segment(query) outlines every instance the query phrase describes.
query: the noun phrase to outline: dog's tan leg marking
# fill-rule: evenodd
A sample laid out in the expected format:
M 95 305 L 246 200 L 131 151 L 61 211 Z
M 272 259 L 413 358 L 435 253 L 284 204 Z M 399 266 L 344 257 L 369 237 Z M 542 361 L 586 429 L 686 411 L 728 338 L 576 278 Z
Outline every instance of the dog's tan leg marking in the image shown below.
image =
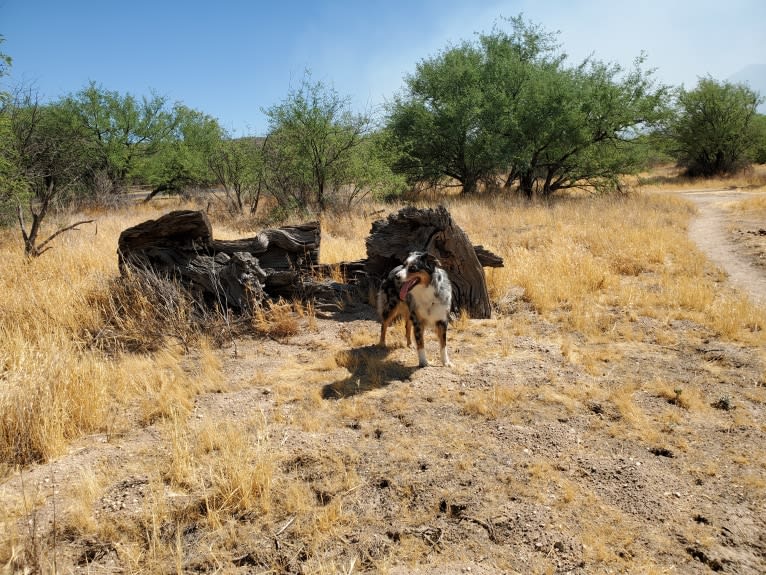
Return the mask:
M 407 315 L 405 318 L 405 331 L 407 344 L 407 348 L 412 346 L 412 323 L 410 318 Z
M 446 322 L 440 321 L 436 323 L 436 331 L 439 339 L 441 359 L 444 366 L 447 367 L 451 367 L 452 365 L 448 355 L 447 346 L 447 326 Z

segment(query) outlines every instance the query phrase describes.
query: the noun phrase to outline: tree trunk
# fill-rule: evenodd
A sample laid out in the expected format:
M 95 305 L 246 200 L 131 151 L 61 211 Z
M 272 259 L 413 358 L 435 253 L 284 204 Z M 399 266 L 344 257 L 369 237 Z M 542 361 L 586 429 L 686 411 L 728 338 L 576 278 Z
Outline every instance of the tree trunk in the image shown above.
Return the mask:
M 377 285 L 391 269 L 402 263 L 411 251 L 426 251 L 437 257 L 449 275 L 453 288 L 453 311 L 466 310 L 471 318 L 490 318 L 491 308 L 483 266 L 503 267 L 502 259 L 480 246 L 474 247 L 464 232 L 452 219 L 445 207 L 439 206 L 434 209 L 422 209 L 406 207 L 384 220 L 373 222 L 371 233 L 366 242 L 368 256 L 365 265 L 367 276 Z
M 42 254 L 37 245 L 38 237 L 42 222 L 45 218 L 50 205 L 51 198 L 54 197 L 55 182 L 52 177 L 46 177 L 45 190 L 40 197 L 39 208 L 36 213 L 32 202 L 30 202 L 30 211 L 32 219 L 32 223 L 29 232 L 27 232 L 24 223 L 23 212 L 20 205 L 18 211 L 18 216 L 25 248 L 25 256 L 30 257 L 36 257 Z
M 519 182 L 519 191 L 523 194 L 525 198 L 532 199 L 534 195 L 534 176 L 532 170 L 524 172 L 520 175 Z
M 144 198 L 143 202 L 147 203 L 153 199 L 154 197 L 163 192 L 174 190 L 174 187 L 170 184 L 165 183 L 160 185 L 155 188 Z
M 511 171 L 508 175 L 503 186 L 506 189 L 510 189 L 513 185 L 517 177 L 517 175 L 515 171 Z
M 464 179 L 463 184 L 463 188 L 462 193 L 465 195 L 473 195 L 477 192 L 478 179 L 472 176 Z

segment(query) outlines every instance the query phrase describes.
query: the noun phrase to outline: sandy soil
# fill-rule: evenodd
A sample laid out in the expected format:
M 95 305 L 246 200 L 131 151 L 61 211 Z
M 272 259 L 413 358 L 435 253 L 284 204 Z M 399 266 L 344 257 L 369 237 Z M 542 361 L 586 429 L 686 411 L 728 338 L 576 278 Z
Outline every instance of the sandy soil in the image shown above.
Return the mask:
M 54 510 L 63 525 L 82 471 L 100 469 L 110 479 L 91 506 L 98 525 L 148 525 L 157 485 L 167 504 L 162 526 L 169 547 L 183 548 L 179 562 L 183 572 L 266 573 L 386 572 L 396 574 L 489 573 L 708 573 L 712 571 L 751 575 L 766 573 L 765 367 L 759 350 L 718 340 L 716 335 L 691 322 L 671 322 L 672 337 L 653 340 L 659 320 L 637 318 L 635 340 L 588 342 L 570 337 L 530 312 L 520 300 L 507 302 L 498 319 L 466 322 L 450 329 L 450 345 L 455 368 L 417 368 L 416 352 L 398 343 L 384 351 L 373 345 L 379 329 L 371 308 L 358 303 L 284 341 L 243 339 L 221 352 L 228 391 L 198 396 L 190 420 L 190 429 L 223 421 L 249 430 L 254 418 L 263 422 L 251 441 L 264 442 L 275 466 L 273 491 L 285 497 L 289 486 L 305 486 L 314 499 L 308 507 L 274 505 L 270 513 L 236 516 L 216 532 L 205 532 L 199 512 L 204 497 L 158 482 L 172 457 L 166 429 L 160 423 L 115 437 L 93 436 L 79 440 L 68 455 L 6 479 L 0 487 L 0 504 L 20 500 L 21 493 L 40 504 L 34 515 L 35 536 L 50 562 L 54 541 L 59 572 L 129 573 L 128 551 L 102 528 L 65 531 L 53 539 Z M 685 194 L 701 207 L 690 234 L 753 298 L 764 298 L 764 269 L 754 264 L 766 251 L 743 254 L 718 203 L 733 200 L 731 192 Z M 334 520 L 319 534 L 317 518 L 332 509 Z M 432 338 L 427 353 L 439 363 Z M 404 340 L 397 325 L 390 335 Z M 173 572 L 176 564 L 157 568 Z

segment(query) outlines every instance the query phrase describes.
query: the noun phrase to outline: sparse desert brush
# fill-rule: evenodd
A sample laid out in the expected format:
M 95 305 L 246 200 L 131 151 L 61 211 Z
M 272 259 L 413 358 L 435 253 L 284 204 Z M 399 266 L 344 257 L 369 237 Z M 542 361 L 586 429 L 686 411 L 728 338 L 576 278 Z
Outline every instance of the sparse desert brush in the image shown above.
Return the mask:
M 564 197 L 545 204 L 526 204 L 511 198 L 496 196 L 450 199 L 449 207 L 458 224 L 467 232 L 473 243 L 482 245 L 504 257 L 506 267 L 488 272 L 488 285 L 493 301 L 503 301 L 513 290 L 522 289 L 522 298 L 541 314 L 590 337 L 612 331 L 627 332 L 619 325 L 636 320 L 637 315 L 660 318 L 691 319 L 713 329 L 725 337 L 755 343 L 766 341 L 763 328 L 763 312 L 746 302 L 721 296 L 708 262 L 687 237 L 687 224 L 695 212 L 694 206 L 680 198 L 665 194 L 634 193 L 620 196 Z M 630 278 L 642 279 L 638 284 Z
M 355 348 L 372 345 L 378 342 L 379 336 L 379 332 L 372 332 L 368 329 L 355 329 L 351 330 L 345 330 L 340 334 L 344 341 L 351 347 Z M 390 331 L 394 334 L 392 341 L 396 341 L 400 335 L 403 341 L 405 336 L 402 334 L 403 328 L 401 328 L 402 322 L 396 321 L 395 328 Z
M 172 447 L 168 464 L 163 473 L 163 479 L 176 489 L 181 489 L 203 498 L 207 520 L 213 528 L 220 528 L 228 519 L 249 514 L 259 515 L 268 512 L 271 506 L 271 493 L 274 470 L 274 456 L 270 448 L 269 437 L 266 428 L 252 429 L 247 425 L 226 420 L 214 422 L 206 422 L 197 429 L 189 428 L 184 413 L 174 412 L 167 421 L 164 429 Z
M 140 422 L 145 425 L 151 424 L 161 418 L 169 417 L 176 411 L 180 410 L 186 413 L 191 409 L 193 396 L 199 391 L 196 380 L 192 379 L 182 365 L 181 358 L 175 350 L 166 349 L 153 354 L 143 378 L 139 380 L 141 388 L 138 392 L 140 411 Z
M 655 394 L 666 401 L 670 404 L 691 412 L 703 413 L 709 411 L 709 405 L 705 400 L 701 390 L 694 386 L 677 384 L 673 384 L 658 380 L 656 380 L 645 385 L 644 390 Z
M 255 331 L 258 334 L 280 340 L 285 340 L 299 332 L 299 317 L 304 313 L 304 308 L 300 306 L 298 312 L 293 304 L 281 300 L 274 302 L 267 302 L 263 305 L 258 307 L 253 311 L 252 318 L 252 324 Z
M 54 333 L 47 343 L 40 335 L 34 344 L 24 342 L 19 335 L 5 332 L 4 352 L 8 354 L 0 387 L 0 460 L 16 465 L 23 465 L 35 461 L 43 461 L 62 452 L 71 440 L 82 434 L 98 429 L 105 423 L 110 395 L 109 382 L 115 374 L 115 368 L 96 354 L 81 352 L 76 345 Z
M 201 470 L 211 487 L 206 499 L 207 508 L 219 515 L 231 516 L 248 513 L 267 513 L 271 507 L 271 491 L 274 469 L 274 459 L 268 448 L 268 441 L 264 439 L 255 444 L 251 444 L 251 435 L 232 425 L 224 424 L 219 432 L 223 435 L 220 448 L 207 470 Z
M 528 390 L 523 386 L 513 386 L 507 384 L 503 385 L 495 385 L 489 389 L 481 389 L 468 392 L 460 398 L 461 413 L 470 416 L 478 416 L 490 419 L 494 419 L 501 415 L 507 415 Z
M 72 497 L 67 508 L 63 510 L 63 531 L 71 533 L 87 534 L 97 531 L 97 522 L 93 514 L 93 506 L 97 499 L 103 494 L 104 484 L 106 477 L 95 469 L 80 469 L 75 476 L 70 478 L 71 484 Z
M 94 292 L 91 297 L 92 305 L 101 311 L 103 323 L 92 335 L 92 345 L 111 353 L 123 351 L 140 352 L 149 352 L 158 350 L 169 344 L 180 343 L 188 349 L 199 337 L 203 322 L 203 317 L 192 318 L 196 306 L 187 293 L 177 282 L 160 276 L 150 271 L 128 270 L 122 276 L 114 278 L 105 290 Z
M 68 489 L 50 488 L 28 509 L 0 501 L 0 565 L 37 544 L 22 532 L 34 509 L 49 512 L 51 498 L 72 494 L 59 516 L 71 565 L 102 550 L 111 555 L 81 568 L 97 570 L 111 560 L 128 572 L 255 569 L 265 571 L 348 572 L 427 567 L 433 571 L 466 570 L 471 566 L 506 572 L 552 572 L 558 570 L 661 572 L 693 560 L 673 536 L 680 521 L 689 521 L 673 498 L 658 497 L 645 447 L 665 444 L 700 467 L 691 470 L 682 456 L 661 463 L 660 482 L 695 478 L 723 509 L 716 483 L 735 479 L 753 502 L 763 502 L 762 455 L 730 444 L 719 462 L 696 450 L 694 432 L 732 444 L 742 429 L 763 431 L 763 366 L 732 344 L 736 368 L 722 362 L 706 373 L 699 340 L 719 338 L 762 342 L 762 317 L 720 285 L 721 278 L 685 238 L 690 205 L 668 196 L 635 194 L 619 197 L 575 197 L 530 204 L 499 195 L 448 199 L 449 209 L 471 240 L 504 257 L 505 268 L 489 270 L 488 284 L 498 317 L 483 322 L 459 315 L 449 333 L 460 368 L 415 370 L 398 326 L 386 351 L 376 347 L 379 327 L 368 313 L 331 327 L 300 302 L 267 303 L 243 323 L 263 339 L 239 343 L 244 353 L 231 357 L 215 348 L 221 338 L 197 328 L 182 294 L 167 286 L 159 288 L 161 301 L 152 303 L 141 290 L 117 294 L 115 245 L 118 231 L 153 214 L 99 216 L 113 219 L 82 243 L 73 235 L 66 254 L 32 264 L 48 284 L 33 285 L 31 304 L 18 297 L 0 307 L 0 407 L 17 409 L 6 437 L 42 438 L 22 447 L 31 462 L 62 452 L 77 434 L 103 430 L 111 453 L 137 454 L 123 470 L 124 455 L 107 470 L 96 467 L 75 477 Z M 327 218 L 322 258 L 327 263 L 364 257 L 364 240 L 376 215 L 360 214 L 357 220 Z M 104 507 L 127 476 L 147 483 L 133 505 L 113 514 Z M 440 492 L 467 499 L 465 518 L 440 512 Z M 737 398 L 729 411 L 714 411 L 709 403 L 725 393 Z M 207 319 L 232 336 L 240 328 L 223 316 Z M 88 263 L 70 283 L 65 273 L 79 256 Z M 89 462 L 102 437 L 84 438 Z M 2 275 L 3 288 L 24 295 L 18 284 Z M 655 380 L 642 374 L 666 368 L 674 374 Z M 655 570 L 651 547 L 668 553 Z M 35 282 L 35 274 L 11 267 L 24 281 Z M 748 382 L 717 381 L 747 372 Z M 242 386 L 226 385 L 229 372 Z M 497 478 L 514 477 L 504 489 Z
M 616 437 L 632 437 L 648 443 L 655 443 L 659 437 L 659 427 L 638 400 L 640 385 L 636 382 L 629 382 L 619 385 L 610 390 L 608 398 L 611 403 L 615 405 L 620 415 L 618 424 L 610 426 L 610 432 Z
M 668 195 L 632 194 L 627 196 L 562 199 L 546 204 L 529 204 L 511 197 L 450 198 L 447 207 L 475 244 L 481 243 L 505 258 L 505 268 L 489 270 L 489 289 L 495 302 L 515 290 L 540 314 L 588 335 L 600 334 L 638 316 L 690 318 L 708 324 L 724 336 L 756 342 L 763 340 L 764 315 L 745 301 L 719 296 L 713 283 L 705 277 L 706 262 L 686 239 L 685 225 L 693 210 L 687 203 Z M 27 382 L 36 377 L 42 379 L 37 385 L 22 384 L 23 390 L 37 390 L 37 401 L 43 401 L 42 374 L 52 372 L 46 361 L 55 363 L 54 373 L 97 373 L 88 379 L 94 390 L 81 395 L 96 403 L 107 402 L 119 395 L 113 387 L 108 394 L 104 380 L 121 381 L 120 363 L 134 360 L 121 357 L 116 364 L 83 346 L 84 342 L 111 353 L 122 350 L 157 351 L 180 342 L 187 348 L 196 345 L 200 337 L 189 314 L 192 307 L 178 287 L 170 283 L 156 290 L 160 278 L 127 277 L 114 284 L 117 273 L 114 249 L 120 230 L 157 214 L 143 206 L 133 211 L 100 214 L 96 227 L 67 235 L 42 257 L 28 262 L 13 243 L 3 244 L 4 269 L 0 280 L 4 293 L 23 293 L 23 297 L 7 298 L 0 304 L 0 330 L 3 334 L 0 352 L 10 381 Z M 372 206 L 363 211 L 323 219 L 322 260 L 329 263 L 364 257 L 364 241 L 373 220 L 384 216 Z M 313 310 L 278 301 L 257 310 L 252 321 L 257 333 L 284 340 L 299 332 L 300 320 L 313 322 Z M 346 343 L 355 348 L 375 343 L 376 334 L 367 330 L 350 330 Z M 148 395 L 184 404 L 189 401 L 170 392 L 174 384 L 166 382 Z M 107 408 L 89 408 L 90 429 L 102 425 Z M 83 426 L 72 421 L 73 429 L 43 435 L 60 437 L 57 449 Z M 648 276 L 657 289 L 638 289 L 627 279 Z M 165 412 L 162 407 L 145 411 L 145 422 Z M 147 369 L 166 375 L 168 371 L 158 363 Z M 142 394 L 146 391 L 117 386 L 117 391 Z M 627 315 L 615 314 L 615 310 L 635 310 Z M 172 376 L 182 386 L 182 377 Z
M 748 343 L 758 344 L 766 342 L 766 312 L 763 307 L 759 307 L 742 294 L 727 294 L 716 299 L 707 311 L 710 321 L 710 325 L 722 336 L 728 339 L 744 341 Z

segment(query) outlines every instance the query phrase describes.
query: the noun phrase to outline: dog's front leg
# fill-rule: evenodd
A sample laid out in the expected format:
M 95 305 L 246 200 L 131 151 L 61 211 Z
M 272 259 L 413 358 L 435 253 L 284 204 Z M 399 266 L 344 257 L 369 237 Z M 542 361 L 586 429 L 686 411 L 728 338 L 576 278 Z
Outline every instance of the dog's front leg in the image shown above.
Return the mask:
M 407 346 L 408 348 L 412 346 L 412 322 L 410 317 L 406 315 L 405 320 L 405 331 Z
M 424 336 L 423 325 L 414 311 L 411 311 L 410 318 L 414 328 L 415 339 L 419 362 L 419 367 L 425 367 L 429 365 L 425 355 L 424 344 Z
M 440 351 L 442 363 L 445 367 L 451 367 L 452 365 L 448 355 L 447 346 L 447 330 L 448 324 L 444 321 L 438 321 L 436 324 L 436 329 L 439 341 L 440 347 Z
M 388 318 L 383 318 L 381 324 L 381 329 L 379 342 L 379 346 L 386 347 L 386 337 L 389 320 Z

